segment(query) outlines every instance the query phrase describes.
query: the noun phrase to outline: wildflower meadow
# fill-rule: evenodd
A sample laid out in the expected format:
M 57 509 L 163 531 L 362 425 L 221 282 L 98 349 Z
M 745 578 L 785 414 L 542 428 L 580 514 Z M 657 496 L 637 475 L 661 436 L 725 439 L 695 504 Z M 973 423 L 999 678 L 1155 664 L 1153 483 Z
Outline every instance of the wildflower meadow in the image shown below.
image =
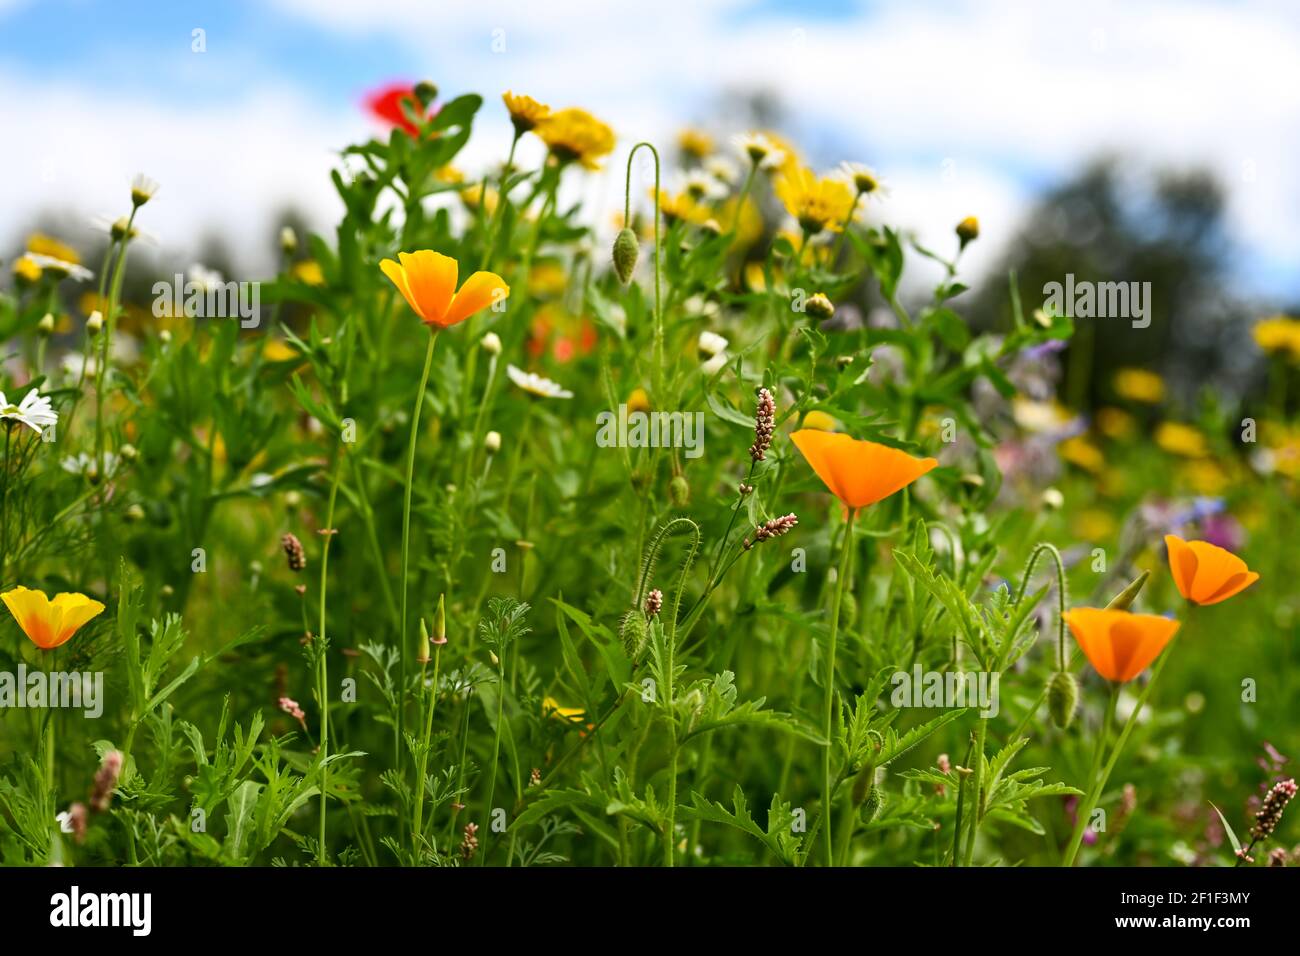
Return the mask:
M 1296 750 L 1300 318 L 1244 316 L 1238 342 L 1268 368 L 1268 389 L 1175 397 L 1155 363 L 1124 366 L 1085 409 L 1057 388 L 1062 368 L 1107 335 L 1106 296 L 1073 282 L 1049 293 L 1014 272 L 972 277 L 963 261 L 986 236 L 976 209 L 927 246 L 879 215 L 890 170 L 814 164 L 801 144 L 769 128 L 696 129 L 653 143 L 544 89 L 460 91 L 451 77 L 378 91 L 368 102 L 384 131 L 341 149 L 332 184 L 342 215 L 326 230 L 282 229 L 276 274 L 233 278 L 202 271 L 125 280 L 170 185 L 127 175 L 93 258 L 59 235 L 37 234 L 3 252 L 0 511 L 0 859 L 8 867 L 1143 867 L 1265 868 L 1300 865 L 1294 772 Z M 485 114 L 508 117 L 512 136 L 486 143 L 495 159 L 480 169 L 462 162 Z M 967 303 L 990 288 L 1007 306 L 992 327 L 970 322 Z M 588 183 L 616 181 L 618 208 L 593 208 Z M 921 295 L 904 291 L 918 268 L 938 279 Z

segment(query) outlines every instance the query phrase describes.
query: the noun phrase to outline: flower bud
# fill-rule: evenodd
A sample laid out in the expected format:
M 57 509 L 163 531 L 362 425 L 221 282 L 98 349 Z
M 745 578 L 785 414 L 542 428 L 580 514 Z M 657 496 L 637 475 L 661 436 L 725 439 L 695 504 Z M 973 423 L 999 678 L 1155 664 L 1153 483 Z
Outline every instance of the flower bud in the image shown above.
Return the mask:
M 1041 498 L 1043 506 L 1052 510 L 1058 510 L 1064 506 L 1064 497 L 1061 491 L 1053 487 L 1049 487 L 1042 493 Z
M 137 523 L 145 518 L 145 512 L 141 505 L 137 503 L 133 503 L 124 510 L 123 517 L 127 523 Z
M 417 658 L 417 662 L 423 665 L 428 663 L 431 658 L 430 636 L 425 621 L 422 616 L 419 621 L 419 648 Z
M 119 456 L 124 460 L 130 462 L 135 461 L 138 456 L 138 451 L 133 444 L 127 443 L 121 446 L 119 450 Z
M 639 247 L 636 236 L 632 229 L 625 226 L 618 234 L 614 243 L 612 256 L 615 270 L 621 282 L 625 285 L 629 282 L 636 266 L 639 254 Z
M 818 292 L 807 298 L 804 304 L 806 313 L 814 318 L 821 320 L 826 320 L 834 317 L 835 309 L 833 303 L 824 293 Z
M 434 619 L 434 630 L 432 638 L 432 643 L 437 646 L 441 646 L 447 644 L 445 609 L 445 594 L 440 594 L 440 596 Z
M 439 90 L 437 86 L 432 82 L 424 79 L 416 84 L 413 91 L 417 99 L 422 106 L 427 107 L 437 98 Z
M 484 351 L 493 356 L 499 355 L 502 350 L 502 344 L 501 340 L 497 334 L 493 332 L 487 332 L 479 342 Z
M 298 240 L 295 232 L 292 227 L 286 225 L 281 229 L 279 237 L 280 247 L 285 256 L 292 256 L 296 253 L 298 246 Z
M 969 216 L 959 222 L 955 230 L 960 242 L 961 248 L 963 248 L 970 242 L 978 238 L 979 234 L 979 223 L 977 218 L 973 216 Z
M 1150 575 L 1150 571 L 1144 571 L 1106 606 L 1106 610 L 1128 610 L 1142 589 Z
M 102 314 L 97 310 L 91 313 L 86 322 L 86 330 L 88 334 L 93 336 L 98 334 L 102 330 L 104 322 Z
M 500 450 L 502 439 L 500 433 L 496 431 L 488 431 L 484 438 L 484 447 L 489 455 L 494 455 Z
M 1068 728 L 1074 717 L 1079 698 L 1077 682 L 1071 673 L 1064 671 L 1055 673 L 1049 684 L 1048 691 L 1049 712 L 1055 725 L 1062 730 Z
M 162 329 L 159 333 L 159 341 L 164 345 L 169 344 L 172 339 L 172 335 L 170 331 L 166 329 Z
M 47 312 L 40 320 L 37 327 L 38 333 L 43 336 L 48 336 L 52 334 L 55 328 L 55 320 L 53 315 Z
M 671 503 L 676 507 L 683 507 L 689 503 L 690 499 L 690 487 L 688 482 L 683 475 L 679 474 L 673 477 L 669 485 L 669 498 Z
M 887 795 L 880 786 L 873 786 L 869 792 L 863 804 L 860 814 L 862 822 L 869 823 L 876 819 L 885 808 L 887 803 Z
M 641 609 L 635 608 L 625 613 L 620 626 L 620 637 L 628 657 L 635 659 L 644 648 L 648 635 L 648 627 L 646 618 Z

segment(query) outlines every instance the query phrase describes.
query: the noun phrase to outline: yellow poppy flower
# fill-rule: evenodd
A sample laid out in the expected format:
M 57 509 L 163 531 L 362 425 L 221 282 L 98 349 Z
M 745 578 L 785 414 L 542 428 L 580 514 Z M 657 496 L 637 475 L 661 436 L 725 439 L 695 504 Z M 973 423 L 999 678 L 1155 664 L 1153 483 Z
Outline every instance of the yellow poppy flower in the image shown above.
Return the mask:
M 1171 572 L 1180 594 L 1186 599 L 1200 605 L 1213 605 L 1236 595 L 1259 580 L 1260 575 L 1250 570 L 1243 560 L 1225 549 L 1204 541 L 1186 541 L 1174 535 L 1165 535 Z
M 935 458 L 916 458 L 899 449 L 866 440 L 857 440 L 846 434 L 805 428 L 791 433 L 791 439 L 817 475 L 846 508 L 856 510 L 879 502 L 908 486 L 938 465 Z
M 59 647 L 70 639 L 78 629 L 105 610 L 104 604 L 79 593 L 59 593 L 51 601 L 43 591 L 19 586 L 0 596 L 27 637 L 39 648 L 47 650 Z
M 1180 627 L 1180 622 L 1157 615 L 1139 614 L 1123 610 L 1078 608 L 1065 613 L 1063 617 L 1081 648 L 1096 671 L 1107 680 L 1119 683 L 1131 681 L 1156 659 Z
M 425 324 L 446 329 L 509 295 L 510 289 L 498 275 L 488 272 L 475 272 L 456 290 L 458 261 L 431 250 L 421 250 L 414 253 L 399 253 L 400 264 L 390 259 L 382 260 L 380 270 L 400 291 L 410 307 Z

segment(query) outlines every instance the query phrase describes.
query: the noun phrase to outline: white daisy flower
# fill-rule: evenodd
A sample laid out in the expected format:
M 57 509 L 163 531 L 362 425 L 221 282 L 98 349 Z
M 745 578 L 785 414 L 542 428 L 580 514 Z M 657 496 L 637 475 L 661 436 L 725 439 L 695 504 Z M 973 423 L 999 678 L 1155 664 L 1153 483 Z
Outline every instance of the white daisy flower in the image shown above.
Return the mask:
M 882 196 L 888 194 L 888 189 L 874 170 L 861 163 L 847 162 L 841 163 L 838 171 L 860 195 L 869 196 Z
M 66 353 L 62 359 L 62 367 L 66 377 L 73 380 L 94 379 L 98 373 L 97 359 L 94 355 L 87 357 L 79 353 Z
M 701 371 L 707 376 L 713 376 L 726 365 L 730 358 L 729 354 L 725 351 L 719 351 L 706 361 L 701 364 Z
M 96 457 L 85 452 L 81 452 L 74 456 L 66 456 L 61 463 L 62 469 L 71 474 L 91 478 L 98 477 L 98 461 Z M 119 460 L 118 456 L 112 452 L 104 451 L 104 467 L 107 475 L 111 476 L 116 473 Z
M 19 404 L 13 404 L 6 397 L 4 393 L 0 391 L 0 419 L 8 423 L 18 423 L 28 426 L 39 434 L 43 432 L 45 427 L 56 423 L 58 419 L 57 413 L 53 411 L 49 398 L 40 396 L 37 389 L 30 389 Z
M 724 352 L 729 344 L 728 340 L 716 333 L 707 330 L 700 333 L 698 341 L 698 350 L 702 355 L 714 357 Z
M 84 267 L 53 256 L 28 251 L 25 257 L 44 271 L 49 271 L 63 274 L 77 281 L 83 281 L 93 278 L 93 273 Z
M 695 201 L 713 200 L 725 197 L 727 191 L 716 178 L 701 171 L 693 171 L 686 177 L 684 189 Z
M 529 393 L 544 398 L 572 398 L 574 394 L 556 383 L 535 373 L 525 372 L 512 364 L 507 364 L 507 375 L 514 384 Z
M 737 166 L 729 159 L 718 154 L 706 160 L 704 166 L 707 173 L 722 184 L 731 185 L 735 184 L 739 176 Z
M 124 216 L 113 218 L 107 216 L 97 215 L 91 219 L 92 228 L 96 231 L 107 235 L 114 240 L 119 240 L 126 238 L 133 240 L 139 239 L 153 245 L 157 244 L 157 237 L 141 229 L 137 226 L 131 225 L 128 217 Z
M 188 278 L 195 283 L 205 292 L 223 286 L 225 282 L 223 275 L 218 271 L 210 269 L 199 263 L 193 263 L 187 271 Z
M 131 196 L 133 204 L 137 207 L 144 205 L 155 195 L 159 188 L 159 183 L 142 174 L 137 174 L 131 181 Z
M 761 168 L 773 168 L 780 165 L 784 159 L 784 153 L 767 137 L 761 133 L 749 133 L 734 138 L 733 142 L 742 154 L 746 156 L 751 163 Z

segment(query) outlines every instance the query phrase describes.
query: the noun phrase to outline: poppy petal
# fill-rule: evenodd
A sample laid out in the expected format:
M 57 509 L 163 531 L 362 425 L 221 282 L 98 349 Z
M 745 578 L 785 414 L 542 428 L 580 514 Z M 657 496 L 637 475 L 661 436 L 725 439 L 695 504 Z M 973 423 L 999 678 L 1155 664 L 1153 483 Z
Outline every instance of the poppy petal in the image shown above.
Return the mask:
M 1193 581 L 1196 573 L 1197 561 L 1195 554 L 1183 539 L 1173 535 L 1166 535 L 1164 539 L 1167 547 L 1171 573 L 1180 594 L 1186 599 L 1191 599 Z
M 391 259 L 385 259 L 380 262 L 380 269 L 384 274 L 394 285 L 402 295 L 408 305 L 420 318 L 424 319 L 419 305 L 412 294 L 404 271 L 401 265 Z
M 482 309 L 490 306 L 509 295 L 509 286 L 495 273 L 479 271 L 471 275 L 454 296 L 439 325 L 446 327 L 456 324 Z
M 398 253 L 412 297 L 416 304 L 413 308 L 426 323 L 441 324 L 454 295 L 458 272 L 457 260 L 431 250 L 421 250 L 414 253 Z

